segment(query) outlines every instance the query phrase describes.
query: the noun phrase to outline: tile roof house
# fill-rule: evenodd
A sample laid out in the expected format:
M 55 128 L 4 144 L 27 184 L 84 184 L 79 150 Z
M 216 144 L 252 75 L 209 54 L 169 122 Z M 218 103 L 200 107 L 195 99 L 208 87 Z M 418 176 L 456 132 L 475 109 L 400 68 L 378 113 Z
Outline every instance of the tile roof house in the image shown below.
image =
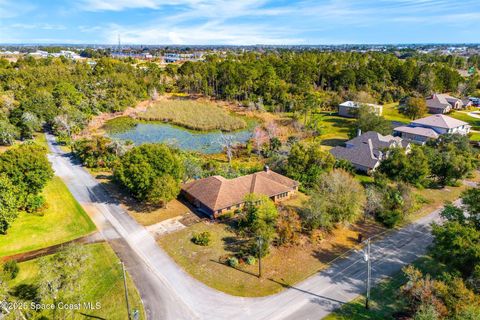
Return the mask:
M 430 113 L 435 114 L 444 114 L 449 112 L 453 109 L 461 109 L 464 105 L 462 100 L 451 96 L 446 94 L 433 94 L 432 96 L 426 99 L 427 106 Z
M 375 170 L 379 166 L 380 162 L 388 156 L 388 149 L 397 147 L 405 149 L 407 153 L 410 148 L 410 144 L 399 137 L 395 137 L 391 135 L 384 136 L 374 131 L 370 131 L 346 142 L 344 147 L 338 146 L 331 149 L 330 152 L 337 160 L 341 159 L 349 161 L 356 169 L 367 173 Z
M 352 118 L 355 117 L 355 113 L 358 108 L 363 105 L 369 106 L 373 109 L 371 110 L 378 115 L 381 115 L 383 111 L 383 107 L 380 105 L 366 103 L 362 103 L 353 101 L 347 101 L 340 104 L 339 103 L 338 110 L 338 115 L 344 117 L 348 117 Z
M 253 174 L 247 175 L 232 179 L 227 179 L 221 176 L 213 176 L 197 180 L 184 184 L 181 189 L 181 194 L 198 209 L 212 217 L 216 218 L 221 214 L 232 210 L 239 209 L 243 206 L 245 196 L 251 193 L 262 194 L 267 196 L 276 201 L 287 199 L 298 190 L 298 182 L 272 171 L 266 166 L 264 170 Z
M 437 139 L 440 135 L 449 133 L 452 134 L 457 134 L 466 135 L 470 132 L 471 126 L 466 122 L 441 114 L 437 114 L 412 121 L 408 126 L 401 126 L 394 128 L 394 135 L 402 138 L 406 140 L 420 144 L 424 144 L 428 139 Z

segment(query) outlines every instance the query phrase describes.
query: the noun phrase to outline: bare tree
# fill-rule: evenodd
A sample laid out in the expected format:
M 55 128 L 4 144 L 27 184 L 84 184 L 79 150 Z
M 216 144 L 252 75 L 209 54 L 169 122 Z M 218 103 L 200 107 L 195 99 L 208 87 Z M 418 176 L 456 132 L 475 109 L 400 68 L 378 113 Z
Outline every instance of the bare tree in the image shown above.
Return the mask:
M 58 131 L 62 131 L 66 132 L 68 137 L 71 137 L 72 133 L 72 127 L 71 122 L 67 114 L 61 114 L 63 115 L 59 115 L 54 118 L 54 122 L 55 126 Z
M 219 139 L 219 143 L 223 148 L 226 153 L 228 160 L 230 166 L 233 156 L 233 151 L 237 144 L 237 143 L 232 135 L 226 135 L 222 133 Z
M 116 156 L 122 156 L 129 150 L 133 147 L 133 145 L 129 144 L 122 140 L 120 140 L 114 139 L 109 145 L 109 147 L 112 149 Z
M 275 137 L 277 137 L 278 132 L 278 128 L 275 122 L 274 121 L 270 121 L 266 126 L 266 129 L 269 139 L 271 139 Z
M 257 126 L 254 130 L 252 138 L 257 154 L 260 154 L 262 147 L 268 140 L 268 136 L 266 132 L 259 126 Z
M 150 97 L 152 101 L 154 101 L 158 100 L 159 96 L 158 92 L 156 87 L 152 87 L 154 88 L 150 90 Z

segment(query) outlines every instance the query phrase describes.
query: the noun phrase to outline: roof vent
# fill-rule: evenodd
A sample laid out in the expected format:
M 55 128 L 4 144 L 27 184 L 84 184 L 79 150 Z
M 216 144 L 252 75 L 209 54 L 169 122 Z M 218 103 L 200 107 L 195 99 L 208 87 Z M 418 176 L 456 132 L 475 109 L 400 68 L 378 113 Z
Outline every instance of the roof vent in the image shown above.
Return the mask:
M 264 167 L 264 171 L 266 172 L 270 172 L 268 171 L 270 170 L 268 165 L 265 165 Z

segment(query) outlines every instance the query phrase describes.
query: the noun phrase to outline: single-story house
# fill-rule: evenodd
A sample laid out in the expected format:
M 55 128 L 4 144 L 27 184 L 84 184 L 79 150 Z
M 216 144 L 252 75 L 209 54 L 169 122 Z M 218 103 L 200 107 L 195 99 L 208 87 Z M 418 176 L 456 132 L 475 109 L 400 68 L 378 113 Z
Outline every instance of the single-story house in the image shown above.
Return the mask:
M 369 131 L 354 138 L 346 142 L 344 147 L 338 146 L 331 149 L 330 152 L 337 160 L 343 159 L 349 161 L 357 170 L 368 173 L 375 170 L 379 165 L 382 160 L 388 157 L 388 150 L 392 148 L 404 148 L 407 153 L 410 149 L 410 144 L 399 137 L 395 137 L 391 135 L 384 136 L 374 131 Z
M 466 135 L 470 132 L 471 126 L 466 122 L 441 114 L 437 114 L 412 121 L 408 126 L 401 126 L 394 128 L 394 135 L 415 143 L 423 144 L 430 139 L 437 139 L 440 135 L 448 133 Z
M 266 195 L 276 202 L 287 199 L 298 190 L 299 182 L 272 171 L 267 167 L 262 171 L 232 179 L 227 179 L 219 175 L 196 180 L 182 185 L 181 190 L 181 194 L 194 206 L 210 216 L 215 218 L 224 213 L 233 210 L 240 209 L 243 207 L 245 196 L 251 193 Z
M 446 94 L 433 94 L 432 96 L 426 99 L 426 103 L 428 108 L 429 113 L 436 114 L 444 114 L 449 112 L 454 109 L 460 109 L 464 107 L 464 104 L 462 100 L 451 96 Z
M 372 108 L 372 112 L 376 113 L 377 115 L 381 115 L 383 111 L 383 107 L 380 105 L 373 104 L 367 103 L 363 103 L 352 101 L 347 101 L 340 104 L 339 104 L 338 108 L 338 112 L 339 116 L 345 117 L 349 117 L 351 118 L 356 117 L 356 111 L 360 106 L 364 105 L 368 106 Z

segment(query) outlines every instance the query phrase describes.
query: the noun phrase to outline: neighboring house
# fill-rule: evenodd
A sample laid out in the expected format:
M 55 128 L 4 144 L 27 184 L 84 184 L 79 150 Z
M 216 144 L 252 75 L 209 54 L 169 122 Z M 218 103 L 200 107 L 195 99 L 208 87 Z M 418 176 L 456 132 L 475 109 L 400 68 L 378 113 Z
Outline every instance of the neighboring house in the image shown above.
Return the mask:
M 383 111 L 383 107 L 380 105 L 350 101 L 348 101 L 341 103 L 338 107 L 338 114 L 343 117 L 354 117 L 356 116 L 356 112 L 359 108 L 359 107 L 363 105 L 369 106 L 373 109 L 371 110 L 378 115 L 381 115 Z
M 412 121 L 408 126 L 402 126 L 394 128 L 394 135 L 415 143 L 422 144 L 431 139 L 437 139 L 440 135 L 449 133 L 453 134 L 455 133 L 463 135 L 466 135 L 470 132 L 471 126 L 467 123 L 442 114 L 434 115 Z
M 370 131 L 346 142 L 344 147 L 338 146 L 331 149 L 330 152 L 337 160 L 343 159 L 349 161 L 357 170 L 368 173 L 375 170 L 379 166 L 380 162 L 388 156 L 388 150 L 395 147 L 404 148 L 408 152 L 410 148 L 410 144 L 399 137 L 395 137 L 391 135 L 384 136 L 374 131 Z
M 426 103 L 428 108 L 429 113 L 436 114 L 444 114 L 449 112 L 454 109 L 460 109 L 464 107 L 464 104 L 462 100 L 445 94 L 433 94 L 432 96 L 426 99 Z
M 184 184 L 181 189 L 181 194 L 191 203 L 197 208 L 214 218 L 226 212 L 242 208 L 244 203 L 245 196 L 251 193 L 266 195 L 274 201 L 277 202 L 288 198 L 298 190 L 298 182 L 272 171 L 266 166 L 264 170 L 256 173 L 232 179 L 227 179 L 221 176 L 213 176 L 206 178 L 197 180 Z

